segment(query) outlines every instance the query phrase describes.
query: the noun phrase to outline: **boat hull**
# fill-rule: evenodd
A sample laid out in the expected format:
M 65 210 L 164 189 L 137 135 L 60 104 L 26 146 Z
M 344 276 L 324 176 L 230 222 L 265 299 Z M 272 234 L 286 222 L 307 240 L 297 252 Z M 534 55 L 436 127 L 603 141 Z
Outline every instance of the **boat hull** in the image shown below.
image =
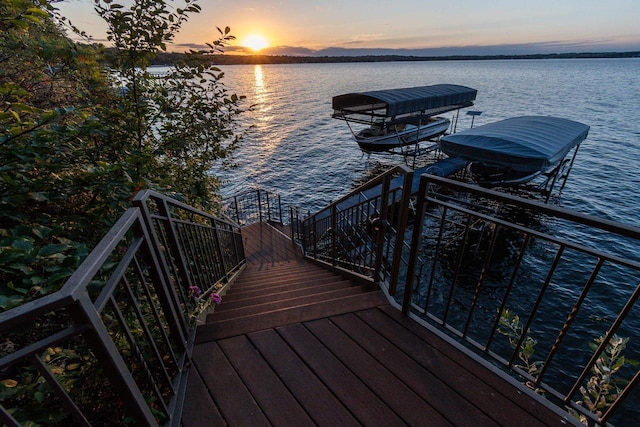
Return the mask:
M 472 180 L 479 185 L 487 188 L 516 186 L 526 183 L 541 175 L 542 171 L 520 171 L 507 167 L 499 167 L 489 166 L 480 162 L 469 162 L 467 169 Z
M 407 125 L 403 130 L 393 130 L 381 135 L 376 135 L 374 131 L 370 128 L 365 129 L 355 134 L 355 139 L 361 149 L 368 151 L 385 151 L 412 144 L 439 136 L 445 133 L 449 128 L 450 124 L 450 120 L 445 118 L 436 118 L 432 121 L 422 126 Z

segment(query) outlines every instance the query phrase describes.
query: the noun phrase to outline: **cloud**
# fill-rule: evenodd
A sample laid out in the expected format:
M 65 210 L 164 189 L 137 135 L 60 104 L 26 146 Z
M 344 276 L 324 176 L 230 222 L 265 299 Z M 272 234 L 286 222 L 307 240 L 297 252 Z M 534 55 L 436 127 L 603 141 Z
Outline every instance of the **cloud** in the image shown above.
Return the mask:
M 167 47 L 171 50 L 175 52 L 179 52 L 187 50 L 202 50 L 209 49 L 209 48 L 206 44 L 200 43 L 181 43 L 177 44 L 174 44 Z
M 298 46 L 278 46 L 262 49 L 258 54 L 277 56 L 342 57 L 367 56 L 409 56 L 428 57 L 451 56 L 483 56 L 546 54 L 610 52 L 625 52 L 640 51 L 640 43 L 623 40 L 603 39 L 578 40 L 576 41 L 560 40 L 531 43 L 486 45 L 449 46 L 432 48 L 395 48 L 357 47 L 364 42 L 352 41 L 345 46 L 334 46 L 325 48 L 315 49 Z M 184 51 L 189 49 L 198 50 L 208 49 L 207 45 L 200 43 L 182 43 L 169 46 L 170 50 L 175 52 Z M 225 46 L 223 52 L 233 55 L 253 55 L 257 53 L 243 46 Z
M 306 47 L 285 46 L 278 46 L 276 47 L 271 47 L 263 49 L 260 53 L 267 55 L 278 55 L 301 56 L 325 56 L 317 53 L 321 51 L 305 48 Z
M 406 48 L 369 48 L 347 47 L 331 47 L 319 49 L 312 49 L 290 46 L 282 46 L 265 49 L 260 53 L 268 55 L 305 56 L 319 57 L 328 56 L 346 57 L 353 56 L 374 56 L 387 55 L 428 57 L 449 56 L 494 55 L 558 54 L 567 53 L 629 51 L 640 50 L 640 46 L 618 45 L 612 44 L 606 40 L 566 41 L 559 40 L 539 43 L 508 44 L 492 45 L 476 45 L 410 49 Z
M 347 46 L 351 45 L 355 45 L 374 42 L 379 42 L 384 39 L 384 34 L 363 34 L 352 37 L 349 41 L 342 43 Z

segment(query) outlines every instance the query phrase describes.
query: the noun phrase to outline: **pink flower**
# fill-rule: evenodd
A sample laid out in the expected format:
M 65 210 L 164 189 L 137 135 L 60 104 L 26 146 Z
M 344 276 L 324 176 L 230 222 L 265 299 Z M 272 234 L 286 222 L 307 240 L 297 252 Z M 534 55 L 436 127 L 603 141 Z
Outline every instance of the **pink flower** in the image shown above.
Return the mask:
M 222 298 L 219 294 L 214 292 L 214 293 L 211 294 L 210 298 L 212 303 L 216 304 L 217 305 L 221 303 L 222 302 Z

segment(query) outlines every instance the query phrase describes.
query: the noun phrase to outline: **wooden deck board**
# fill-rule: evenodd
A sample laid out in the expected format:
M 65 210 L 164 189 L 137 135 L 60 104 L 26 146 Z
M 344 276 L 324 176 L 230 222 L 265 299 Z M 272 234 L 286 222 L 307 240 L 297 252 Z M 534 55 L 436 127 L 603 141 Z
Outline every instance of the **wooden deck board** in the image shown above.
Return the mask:
M 204 425 L 258 426 L 262 425 L 379 426 L 411 425 L 502 426 L 579 425 L 577 421 L 543 403 L 521 385 L 500 375 L 493 369 L 475 359 L 435 331 L 426 328 L 390 306 L 380 291 L 362 293 L 325 301 L 310 302 L 327 292 L 327 285 L 309 284 L 320 267 L 307 263 L 286 237 L 264 223 L 244 228 L 248 265 L 239 280 L 238 287 L 229 293 L 230 307 L 210 316 L 213 323 L 199 326 L 183 419 L 185 427 Z M 316 297 L 301 298 L 302 305 L 285 308 L 296 296 L 312 295 L 311 290 L 317 291 Z M 266 312 L 254 313 L 254 309 L 241 309 L 244 304 L 265 304 Z M 245 301 L 232 295 L 243 295 L 243 285 L 252 290 Z M 291 280 L 298 271 L 309 280 Z M 280 284 L 285 282 L 286 292 L 279 292 Z M 251 314 L 233 318 L 234 314 Z
M 338 398 L 333 394 L 289 345 L 274 329 L 249 334 L 249 338 L 260 352 L 271 367 L 286 384 L 290 390 L 307 410 L 315 423 L 319 425 L 330 426 L 342 426 L 347 427 L 360 425 L 354 417 Z
M 461 370 L 470 374 L 465 383 L 458 385 L 459 389 L 468 393 L 468 398 L 483 398 L 477 405 L 486 410 L 500 398 L 502 407 L 494 416 L 503 418 L 506 424 L 510 417 L 526 417 L 529 421 L 531 415 L 537 419 L 531 424 L 521 424 L 523 425 L 558 425 L 560 417 L 540 401 L 529 396 L 532 391 L 513 380 L 508 381 L 494 371 L 461 352 L 458 348 L 449 344 L 427 329 L 389 307 L 380 307 L 379 312 L 385 314 L 397 322 L 400 328 L 394 330 L 397 332 L 403 329 L 417 336 L 421 342 L 429 342 L 438 344 L 428 360 L 438 360 L 434 357 L 438 357 L 452 370 L 452 377 Z M 569 424 L 580 425 L 575 419 L 567 414 L 569 423 L 560 423 L 564 425 Z M 398 335 L 392 335 L 398 343 L 405 343 L 406 336 L 402 338 Z M 376 314 L 378 312 L 371 311 L 358 313 L 363 315 Z M 483 387 L 488 384 L 492 391 L 487 391 Z M 473 387 L 471 393 L 465 385 Z M 442 373 L 441 369 L 433 372 Z M 376 323 L 376 327 L 380 327 L 380 323 Z M 483 389 L 487 393 L 481 393 Z
M 197 369 L 192 369 L 189 373 L 187 388 L 187 394 L 191 400 L 183 412 L 181 420 L 183 427 L 196 427 L 204 425 L 215 426 L 224 425 L 225 422 L 210 394 L 209 394 L 205 384 Z M 208 408 L 204 412 L 202 408 Z
M 370 354 L 356 343 L 353 338 L 347 335 L 328 319 L 321 319 L 304 324 L 314 336 L 320 341 L 363 383 L 379 396 L 385 403 L 409 425 L 422 425 L 428 420 L 430 426 L 447 426 L 451 424 L 430 405 Z
M 482 408 L 492 407 L 501 395 L 496 388 L 479 379 L 471 372 L 456 364 L 456 360 L 441 353 L 435 345 L 439 342 L 435 338 L 428 340 L 422 339 L 384 315 L 380 310 L 357 313 L 383 335 L 425 368 L 430 370 L 438 379 L 458 391 L 461 399 L 467 400 L 470 404 Z M 536 421 L 534 417 L 525 412 L 510 400 L 503 398 L 500 404 L 500 411 L 486 414 L 496 419 L 497 424 L 505 425 L 516 416 L 523 421 L 518 425 L 535 425 Z M 431 345 L 424 345 L 427 343 L 434 343 Z
M 370 354 L 374 357 L 400 380 L 441 413 L 445 413 L 454 424 L 461 425 L 469 423 L 475 426 L 490 426 L 495 425 L 497 421 L 490 418 L 446 383 L 442 381 L 408 354 L 400 349 L 378 331 L 354 314 L 332 317 L 331 320 Z
M 212 342 L 194 347 L 193 360 L 196 370 L 201 376 L 220 413 L 228 423 L 240 426 L 269 426 L 270 424 L 248 389 L 222 351 L 217 343 Z M 211 407 L 197 407 L 191 396 L 188 395 L 188 401 L 184 409 L 192 414 L 197 411 L 203 414 L 203 417 L 207 417 Z M 194 424 L 199 426 L 208 425 L 203 418 Z
M 313 370 L 315 374 L 337 397 L 345 406 L 351 410 L 361 423 L 372 426 L 377 425 L 403 425 L 401 418 L 390 409 L 381 398 L 370 389 L 346 366 L 300 323 L 289 326 L 278 328 L 278 332 L 289 344 L 304 362 Z
M 300 406 L 295 396 L 291 394 L 287 388 L 245 335 L 219 341 L 220 347 L 228 358 L 233 366 L 272 425 L 281 426 L 304 425 L 312 425 L 311 420 L 304 409 Z

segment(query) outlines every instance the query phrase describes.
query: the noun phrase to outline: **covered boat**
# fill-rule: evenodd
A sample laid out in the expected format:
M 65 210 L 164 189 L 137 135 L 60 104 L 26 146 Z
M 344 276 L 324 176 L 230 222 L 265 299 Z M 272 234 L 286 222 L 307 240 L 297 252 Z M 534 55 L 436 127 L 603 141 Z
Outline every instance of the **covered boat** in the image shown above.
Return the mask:
M 356 140 L 361 148 L 368 151 L 382 151 L 415 143 L 442 135 L 450 128 L 451 121 L 446 118 L 433 116 L 462 108 L 472 106 L 477 94 L 477 90 L 463 86 L 448 84 L 362 92 L 345 94 L 333 97 L 332 104 L 334 112 L 332 117 L 347 122 Z M 368 127 L 355 132 L 351 127 L 352 123 L 369 125 Z
M 579 145 L 588 136 L 589 126 L 578 122 L 562 118 L 542 116 L 521 116 L 487 124 L 442 137 L 439 142 L 440 149 L 448 156 L 462 158 L 468 161 L 472 177 L 478 184 L 489 187 L 510 186 L 525 183 L 542 174 L 553 174 L 554 180 L 564 163 L 569 161 L 566 157 L 571 150 L 575 148 L 571 163 L 575 158 Z

